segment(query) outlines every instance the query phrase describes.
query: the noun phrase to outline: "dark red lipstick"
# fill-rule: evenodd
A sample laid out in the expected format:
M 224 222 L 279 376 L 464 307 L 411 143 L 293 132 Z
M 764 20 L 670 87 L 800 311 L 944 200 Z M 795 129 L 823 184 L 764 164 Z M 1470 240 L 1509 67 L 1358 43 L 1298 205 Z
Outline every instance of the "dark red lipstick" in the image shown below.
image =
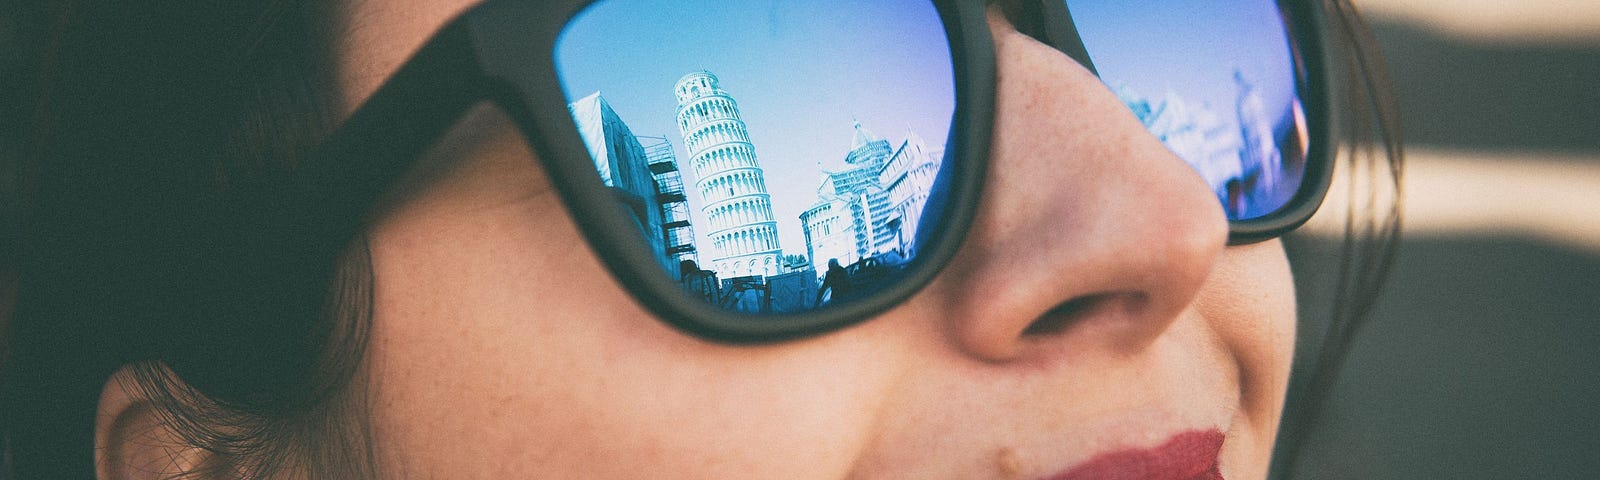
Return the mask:
M 1162 445 L 1145 449 L 1134 449 L 1111 452 L 1097 456 L 1065 473 L 1049 477 L 1045 480 L 1222 480 L 1218 465 L 1218 456 L 1225 438 L 1224 434 L 1216 430 L 1184 432 L 1174 436 Z

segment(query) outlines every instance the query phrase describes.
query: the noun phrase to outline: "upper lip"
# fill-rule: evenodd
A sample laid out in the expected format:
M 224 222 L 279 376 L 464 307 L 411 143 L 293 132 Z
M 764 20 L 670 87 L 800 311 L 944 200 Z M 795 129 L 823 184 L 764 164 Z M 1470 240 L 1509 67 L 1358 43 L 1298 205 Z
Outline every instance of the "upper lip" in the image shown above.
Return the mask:
M 1160 445 L 1147 448 L 1134 448 L 1109 452 L 1098 455 L 1062 473 L 1046 477 L 1046 480 L 1116 479 L 1171 480 L 1206 480 L 1222 478 L 1217 469 L 1217 459 L 1225 437 L 1218 429 L 1206 430 L 1194 430 L 1177 433 Z

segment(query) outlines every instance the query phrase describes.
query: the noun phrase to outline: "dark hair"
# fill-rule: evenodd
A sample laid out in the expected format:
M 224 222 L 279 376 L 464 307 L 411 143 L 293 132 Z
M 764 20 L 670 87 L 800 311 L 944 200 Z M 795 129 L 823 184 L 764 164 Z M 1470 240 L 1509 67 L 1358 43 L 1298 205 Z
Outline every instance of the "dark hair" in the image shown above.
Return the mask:
M 1343 236 L 1339 249 L 1331 301 L 1326 312 L 1304 301 L 1299 308 L 1301 319 L 1293 368 L 1271 468 L 1274 479 L 1292 476 L 1301 445 L 1314 430 L 1322 406 L 1337 385 L 1354 337 L 1367 322 L 1397 253 L 1402 221 L 1404 154 L 1400 115 L 1392 83 L 1375 36 L 1355 7 L 1345 0 L 1325 0 L 1333 37 L 1344 41 L 1327 43 L 1339 50 L 1330 69 L 1338 75 L 1340 113 L 1338 125 L 1346 205 L 1342 213 Z M 1342 193 L 1335 190 L 1329 192 L 1330 201 Z M 1305 255 L 1291 250 L 1291 260 Z M 1297 270 L 1297 278 L 1307 273 Z
M 21 229 L 20 284 L 3 378 L 3 429 L 11 473 L 21 478 L 68 478 L 92 476 L 93 415 L 101 387 L 118 367 L 132 365 L 128 389 L 141 391 L 185 441 L 212 453 L 194 474 L 222 473 L 261 478 L 303 467 L 318 477 L 352 478 L 370 473 L 365 428 L 360 373 L 370 299 L 365 243 L 350 244 L 339 265 L 326 265 L 327 279 L 300 290 L 253 284 L 248 247 L 265 235 L 229 217 L 230 198 L 284 175 L 331 130 L 338 102 L 331 51 L 334 28 L 328 2 L 251 0 L 167 2 L 156 8 L 139 2 L 67 1 L 19 8 L 47 27 L 34 55 L 29 88 L 40 108 L 23 129 L 32 143 L 21 158 L 32 194 Z M 278 305 L 277 298 L 314 298 L 308 305 Z
M 25 9 L 50 28 L 28 63 L 37 66 L 27 89 L 40 107 L 24 129 L 31 143 L 14 168 L 0 170 L 0 185 L 24 185 L 9 211 L 0 203 L 0 220 L 18 223 L 16 244 L 21 280 L 8 351 L 0 349 L 0 451 L 0 478 L 66 478 L 91 476 L 92 421 L 101 386 L 118 367 L 133 365 L 129 388 L 144 393 L 185 442 L 212 453 L 193 475 L 226 474 L 260 479 L 290 472 L 313 478 L 366 478 L 377 474 L 368 434 L 363 357 L 371 311 L 370 267 L 364 240 L 358 239 L 309 291 L 254 289 L 239 260 L 259 233 L 230 222 L 225 193 L 247 190 L 285 173 L 332 128 L 337 103 L 330 46 L 337 27 L 326 3 L 297 0 L 197 0 L 156 8 L 133 2 L 68 1 Z M 1288 471 L 1297 444 L 1310 430 L 1318 404 L 1337 379 L 1338 367 L 1392 260 L 1398 224 L 1397 204 L 1352 190 L 1333 316 L 1317 358 L 1293 374 L 1274 472 Z M 1342 70 L 1346 172 L 1366 185 L 1398 185 L 1402 173 L 1397 116 L 1374 40 L 1346 0 L 1320 0 L 1327 4 L 1336 45 L 1345 45 Z M 315 305 L 251 310 L 254 305 L 291 294 L 316 297 Z M 0 293 L 8 266 L 0 262 Z

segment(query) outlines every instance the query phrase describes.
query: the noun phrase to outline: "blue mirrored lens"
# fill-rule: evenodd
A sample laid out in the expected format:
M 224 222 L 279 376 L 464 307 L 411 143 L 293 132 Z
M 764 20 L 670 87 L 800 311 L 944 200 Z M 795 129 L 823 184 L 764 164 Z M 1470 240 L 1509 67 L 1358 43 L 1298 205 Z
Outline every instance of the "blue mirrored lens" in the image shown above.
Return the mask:
M 948 37 L 931 1 L 707 1 L 609 0 L 594 4 L 569 23 L 556 43 L 556 67 L 572 113 L 602 180 L 631 212 L 666 273 L 692 295 L 725 309 L 744 312 L 795 313 L 860 298 L 893 283 L 918 256 L 918 233 L 937 229 L 943 213 L 926 209 L 930 196 L 942 194 L 935 186 L 954 112 L 955 89 Z
M 1067 0 L 1070 15 L 1101 78 L 1158 138 L 1202 175 L 1223 204 L 1230 220 L 1246 220 L 1266 216 L 1286 206 L 1302 184 L 1308 149 L 1306 117 L 1297 88 L 1294 59 L 1283 13 L 1274 0 L 1174 0 L 1154 3 L 1113 0 Z

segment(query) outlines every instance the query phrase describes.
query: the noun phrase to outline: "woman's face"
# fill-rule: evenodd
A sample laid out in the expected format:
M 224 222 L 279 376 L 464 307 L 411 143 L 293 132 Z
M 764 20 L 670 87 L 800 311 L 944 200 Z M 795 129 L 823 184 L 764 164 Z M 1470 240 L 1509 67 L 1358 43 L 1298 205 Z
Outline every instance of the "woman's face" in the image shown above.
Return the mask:
M 502 116 L 489 109 L 477 110 L 429 154 L 436 171 L 389 209 L 370 235 L 377 305 L 369 352 L 375 444 L 386 474 L 430 478 L 1082 478 L 1116 475 L 1207 479 L 1211 446 L 1220 433 L 1219 471 L 1227 478 L 1264 478 L 1282 406 L 1294 339 L 1294 294 L 1285 254 L 1277 241 L 1224 249 L 1228 227 L 1217 201 L 1200 176 L 1153 138 L 1105 86 L 1068 57 L 1015 31 L 1002 13 L 990 10 L 998 64 L 998 99 L 990 172 L 973 229 L 954 261 L 924 291 L 878 318 L 820 337 L 773 345 L 736 346 L 708 343 L 667 326 L 638 305 L 591 254 L 569 254 L 584 241 L 536 160 Z M 349 6 L 343 84 L 355 105 L 467 1 L 372 0 Z M 1179 474 L 1170 464 L 1193 465 L 1200 470 Z

